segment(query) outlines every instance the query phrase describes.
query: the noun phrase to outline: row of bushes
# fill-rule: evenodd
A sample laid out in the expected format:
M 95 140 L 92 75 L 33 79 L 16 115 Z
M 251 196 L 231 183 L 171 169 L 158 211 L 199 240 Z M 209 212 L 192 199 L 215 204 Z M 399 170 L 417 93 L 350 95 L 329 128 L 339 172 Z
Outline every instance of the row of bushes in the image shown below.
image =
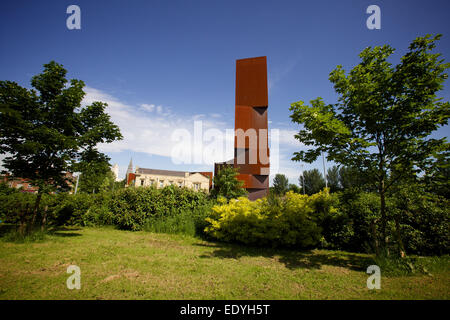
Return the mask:
M 222 241 L 235 241 L 247 244 L 296 247 L 311 247 L 317 245 L 321 239 L 320 217 L 335 209 L 330 204 L 330 198 L 326 192 L 321 192 L 312 196 L 297 194 L 289 192 L 282 198 L 272 197 L 260 199 L 253 202 L 243 197 L 231 200 L 228 204 L 223 199 L 221 204 L 213 207 L 211 216 L 205 220 L 210 224 L 204 229 L 207 235 Z
M 206 194 L 188 189 L 175 187 L 167 187 L 162 189 L 148 188 L 128 188 L 106 193 L 71 195 L 67 194 L 43 195 L 37 221 L 42 221 L 45 215 L 46 225 L 78 225 L 82 226 L 105 225 L 114 225 L 121 229 L 130 230 L 146 230 L 154 232 L 177 233 L 204 235 L 217 240 L 263 246 L 280 246 L 300 248 L 319 247 L 360 252 L 373 252 L 376 238 L 379 234 L 380 216 L 379 198 L 377 194 L 352 190 L 330 194 L 326 190 L 310 196 L 289 192 L 283 197 L 272 196 L 252 202 L 245 198 L 233 199 L 228 202 L 223 198 L 216 201 L 210 200 Z M 386 201 L 389 220 L 388 229 L 388 243 L 392 246 L 397 244 L 395 220 L 399 224 L 402 241 L 406 252 L 425 255 L 450 253 L 450 220 L 448 200 L 416 188 L 403 188 Z M 30 221 L 36 195 L 18 192 L 0 185 L 0 220 L 20 226 Z
M 95 194 L 81 194 L 73 195 L 64 193 L 48 195 L 43 195 L 37 220 L 41 222 L 45 214 L 46 224 L 51 226 L 72 225 L 84 226 L 103 225 L 114 225 L 121 229 L 130 230 L 136 230 L 151 229 L 150 224 L 161 224 L 161 220 L 172 224 L 171 230 L 177 228 L 183 231 L 187 227 L 181 224 L 180 217 L 185 217 L 184 224 L 194 225 L 196 231 L 205 225 L 204 220 L 209 209 L 210 200 L 205 193 L 171 186 L 161 189 L 151 188 L 132 188 L 120 189 L 115 191 Z M 7 223 L 19 225 L 24 222 L 30 221 L 36 196 L 35 194 L 18 192 L 2 188 L 0 192 L 0 219 Z
M 319 247 L 360 252 L 374 252 L 374 241 L 380 242 L 380 203 L 378 194 L 348 190 L 345 192 L 330 194 L 326 190 L 310 196 L 289 192 L 283 197 L 270 197 L 252 202 L 245 198 L 241 198 L 217 205 L 212 208 L 212 213 L 207 219 L 208 225 L 205 230 L 206 234 L 215 239 L 223 241 L 238 242 L 255 245 L 287 246 L 299 248 Z M 415 189 L 402 191 L 387 199 L 387 214 L 389 218 L 388 230 L 388 250 L 397 250 L 397 239 L 395 220 L 399 223 L 400 235 L 406 252 L 425 255 L 450 253 L 450 229 L 449 200 Z

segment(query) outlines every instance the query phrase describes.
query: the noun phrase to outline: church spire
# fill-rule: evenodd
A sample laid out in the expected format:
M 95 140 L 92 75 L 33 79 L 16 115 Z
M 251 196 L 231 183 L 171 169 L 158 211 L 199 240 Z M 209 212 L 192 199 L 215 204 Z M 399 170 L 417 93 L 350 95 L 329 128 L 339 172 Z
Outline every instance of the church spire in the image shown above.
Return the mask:
M 131 157 L 130 161 L 126 174 L 126 176 L 127 178 L 129 173 L 133 173 L 133 166 L 132 159 Z

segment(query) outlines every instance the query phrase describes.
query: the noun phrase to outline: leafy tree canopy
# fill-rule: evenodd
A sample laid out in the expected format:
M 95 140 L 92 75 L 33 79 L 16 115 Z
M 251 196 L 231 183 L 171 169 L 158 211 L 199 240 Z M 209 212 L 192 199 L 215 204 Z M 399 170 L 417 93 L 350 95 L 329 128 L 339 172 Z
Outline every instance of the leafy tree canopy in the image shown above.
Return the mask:
M 302 185 L 303 182 L 305 190 L 306 194 L 311 195 L 320 192 L 325 186 L 325 180 L 319 170 L 315 168 L 316 169 L 309 170 L 305 170 L 303 173 L 303 180 L 301 176 L 300 175 L 299 181 Z
M 289 189 L 289 187 L 288 178 L 283 174 L 276 174 L 273 181 L 273 190 L 276 194 L 281 195 L 285 194 Z
M 211 196 L 215 198 L 222 196 L 229 200 L 235 198 L 246 195 L 247 191 L 243 187 L 243 182 L 237 179 L 237 175 L 239 174 L 238 169 L 230 166 L 225 166 L 219 170 L 219 172 L 214 177 L 214 186 L 211 192 Z
M 364 49 L 360 54 L 361 62 L 347 74 L 341 66 L 332 71 L 329 78 L 339 96 L 337 104 L 327 104 L 320 98 L 310 101 L 310 107 L 301 101 L 292 104 L 290 109 L 292 122 L 303 124 L 304 128 L 294 137 L 312 149 L 295 153 L 293 160 L 312 162 L 323 152 L 327 152 L 327 159 L 343 165 L 352 167 L 365 174 L 380 194 L 383 242 L 385 238 L 386 219 L 384 198 L 386 192 L 393 183 L 409 175 L 417 175 L 431 160 L 434 154 L 450 148 L 445 138 L 439 139 L 431 138 L 430 134 L 442 126 L 447 124 L 450 113 L 449 103 L 437 97 L 436 93 L 442 89 L 450 64 L 444 62 L 440 54 L 431 52 L 442 35 L 429 36 L 415 38 L 409 47 L 409 51 L 401 58 L 401 62 L 394 67 L 388 60 L 395 50 L 388 45 Z
M 52 61 L 45 65 L 42 73 L 31 78 L 32 89 L 27 89 L 11 81 L 0 81 L 0 153 L 7 155 L 3 162 L 4 167 L 14 176 L 28 179 L 39 188 L 34 217 L 38 206 L 41 194 L 57 187 L 67 188 L 69 182 L 64 172 L 72 171 L 83 162 L 89 163 L 94 154 L 103 160 L 109 159 L 97 151 L 96 147 L 98 143 L 109 143 L 122 138 L 119 128 L 111 122 L 110 117 L 105 111 L 106 103 L 94 102 L 90 105 L 82 107 L 81 103 L 85 94 L 83 90 L 84 81 L 73 79 L 69 82 L 66 78 L 67 71 L 58 63 Z

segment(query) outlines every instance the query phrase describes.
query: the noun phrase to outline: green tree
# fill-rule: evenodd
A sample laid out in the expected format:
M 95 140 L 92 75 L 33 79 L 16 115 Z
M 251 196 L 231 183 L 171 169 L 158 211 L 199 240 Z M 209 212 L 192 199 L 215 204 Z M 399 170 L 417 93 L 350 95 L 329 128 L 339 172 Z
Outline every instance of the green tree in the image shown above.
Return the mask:
M 428 191 L 444 197 L 448 199 L 450 198 L 450 153 L 448 149 L 446 151 L 435 154 L 430 160 L 429 164 L 425 170 L 425 174 L 421 180 L 425 185 Z
M 335 192 L 340 190 L 341 189 L 339 175 L 339 169 L 335 164 L 334 166 L 328 169 L 327 172 L 327 177 L 328 187 L 330 188 L 330 192 Z
M 114 181 L 112 172 L 110 168 L 109 158 L 105 155 L 93 149 L 85 151 L 82 155 L 80 161 L 74 165 L 74 170 L 81 173 L 79 180 L 79 184 L 78 189 L 80 192 L 91 193 L 100 191 L 100 189 L 104 189 L 105 183 L 105 179 L 108 179 L 108 174 L 110 179 L 110 180 Z M 112 182 L 109 184 L 112 186 Z
M 280 195 L 284 195 L 288 190 L 289 183 L 288 182 L 288 178 L 283 174 L 276 174 L 273 181 L 273 189 L 275 193 L 276 194 Z
M 325 180 L 319 170 L 315 168 L 316 169 L 309 170 L 305 170 L 303 173 L 303 177 L 305 190 L 306 194 L 311 195 L 320 192 L 325 186 Z M 302 178 L 300 176 L 299 181 L 302 182 Z
M 325 104 L 321 98 L 310 101 L 311 106 L 306 106 L 302 100 L 291 105 L 291 118 L 293 122 L 303 124 L 304 128 L 295 137 L 306 145 L 314 147 L 306 151 L 295 152 L 293 160 L 312 162 L 323 152 L 327 152 L 327 159 L 343 165 L 357 168 L 360 174 L 364 174 L 377 190 L 380 197 L 381 228 L 382 244 L 386 248 L 386 227 L 388 220 L 386 213 L 386 193 L 392 185 L 406 176 L 414 176 L 420 171 L 433 153 L 448 149 L 449 145 L 445 138 L 439 139 L 430 138 L 430 134 L 448 122 L 449 114 L 449 102 L 443 102 L 435 94 L 443 88 L 443 83 L 447 77 L 445 71 L 450 65 L 441 59 L 439 54 L 431 52 L 441 35 L 433 37 L 428 36 L 415 38 L 409 47 L 409 51 L 401 58 L 401 62 L 394 67 L 387 60 L 395 50 L 387 45 L 365 49 L 360 53 L 361 62 L 346 75 L 341 65 L 332 71 L 329 78 L 339 96 L 337 104 Z
M 221 196 L 229 199 L 237 198 L 241 196 L 245 196 L 247 193 L 243 186 L 244 182 L 237 179 L 237 175 L 239 174 L 238 169 L 230 166 L 225 166 L 219 170 L 219 172 L 214 177 L 213 181 L 215 185 L 211 191 L 211 195 L 213 198 L 217 198 Z
M 353 167 L 341 166 L 339 169 L 339 183 L 342 188 L 343 189 L 360 188 L 364 185 L 363 178 L 360 173 L 358 169 Z
M 66 76 L 67 71 L 58 63 L 52 61 L 44 66 L 44 71 L 32 78 L 31 83 L 33 89 L 27 89 L 11 81 L 0 81 L 0 153 L 7 155 L 3 161 L 3 166 L 14 176 L 29 179 L 31 183 L 39 188 L 34 207 L 31 226 L 34 225 L 42 194 L 57 188 L 68 189 L 69 182 L 64 173 L 73 170 L 73 165 L 84 158 L 87 152 L 96 152 L 97 143 L 109 143 L 122 138 L 119 128 L 110 121 L 109 115 L 104 112 L 107 105 L 101 102 L 94 102 L 89 106 L 81 107 L 81 103 L 85 94 L 83 90 L 84 85 L 83 81 L 72 79 L 69 85 Z
M 301 188 L 298 185 L 294 184 L 289 184 L 289 191 L 291 191 L 298 194 L 301 194 L 302 192 Z

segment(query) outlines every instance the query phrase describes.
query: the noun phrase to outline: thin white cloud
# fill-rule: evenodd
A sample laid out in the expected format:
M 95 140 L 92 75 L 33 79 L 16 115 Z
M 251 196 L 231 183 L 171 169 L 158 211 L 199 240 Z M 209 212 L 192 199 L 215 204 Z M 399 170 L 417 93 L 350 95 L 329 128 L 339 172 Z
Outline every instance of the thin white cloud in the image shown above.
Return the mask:
M 153 104 L 141 104 L 140 106 L 142 110 L 150 112 L 153 112 L 155 108 L 155 105 Z
M 296 59 L 286 62 L 283 66 L 279 67 L 274 67 L 273 69 L 269 69 L 268 82 L 268 88 L 269 90 L 273 88 L 278 83 L 287 75 L 294 69 L 300 60 L 300 58 L 296 58 Z
M 132 151 L 172 158 L 172 149 L 180 142 L 170 140 L 175 130 L 183 130 L 192 137 L 191 151 L 193 159 L 203 158 L 197 154 L 205 151 L 195 145 L 194 136 L 194 127 L 195 121 L 202 121 L 203 133 L 209 129 L 217 129 L 224 134 L 217 143 L 224 146 L 232 144 L 232 138 L 225 136 L 226 129 L 232 130 L 235 124 L 218 119 L 221 117 L 201 114 L 187 116 L 182 114 L 173 113 L 170 109 L 161 105 L 149 104 L 144 103 L 137 106 L 130 105 L 98 89 L 85 87 L 86 96 L 83 102 L 83 106 L 98 101 L 106 102 L 108 106 L 105 111 L 111 116 L 111 120 L 119 127 L 124 138 L 120 141 L 116 141 L 110 144 L 100 144 L 99 149 L 104 152 L 121 152 Z M 279 129 L 279 150 L 292 155 L 292 149 L 298 150 L 302 145 L 293 138 L 294 130 Z M 212 164 L 211 162 L 225 161 L 233 157 L 233 150 L 226 149 L 214 159 L 210 159 L 203 164 Z M 205 147 L 209 142 L 204 142 Z
M 227 122 L 218 114 L 212 114 L 185 115 L 172 112 L 170 108 L 159 105 L 145 103 L 135 106 L 126 103 L 103 91 L 90 87 L 85 87 L 86 95 L 83 101 L 83 106 L 99 101 L 106 102 L 109 106 L 105 109 L 115 124 L 119 126 L 124 139 L 110 144 L 100 144 L 99 149 L 103 152 L 117 153 L 122 152 L 139 152 L 166 157 L 170 160 L 173 149 L 178 142 L 171 140 L 173 132 L 178 129 L 184 129 L 194 138 L 194 121 L 202 121 L 203 131 L 210 129 L 216 129 L 224 133 L 221 141 L 216 141 L 220 145 L 233 145 L 233 138 L 225 135 L 226 130 L 233 130 L 234 126 L 233 119 Z M 283 129 L 279 128 L 279 149 L 278 164 L 271 167 L 271 181 L 276 173 L 282 173 L 286 175 L 291 183 L 298 183 L 298 177 L 301 171 L 300 164 L 290 160 L 294 151 L 298 151 L 305 147 L 294 138 L 295 130 Z M 233 157 L 233 150 L 231 149 L 208 160 L 204 165 L 210 165 L 214 162 L 226 161 Z M 191 145 L 192 158 L 203 158 L 198 154 L 204 151 L 198 147 Z M 122 179 L 127 166 L 119 167 L 119 175 Z M 271 159 L 274 154 L 275 149 L 270 144 L 271 152 Z M 6 155 L 0 155 L 0 168 L 3 159 Z M 205 141 L 206 146 L 210 143 Z M 158 114 L 158 106 L 160 111 Z

